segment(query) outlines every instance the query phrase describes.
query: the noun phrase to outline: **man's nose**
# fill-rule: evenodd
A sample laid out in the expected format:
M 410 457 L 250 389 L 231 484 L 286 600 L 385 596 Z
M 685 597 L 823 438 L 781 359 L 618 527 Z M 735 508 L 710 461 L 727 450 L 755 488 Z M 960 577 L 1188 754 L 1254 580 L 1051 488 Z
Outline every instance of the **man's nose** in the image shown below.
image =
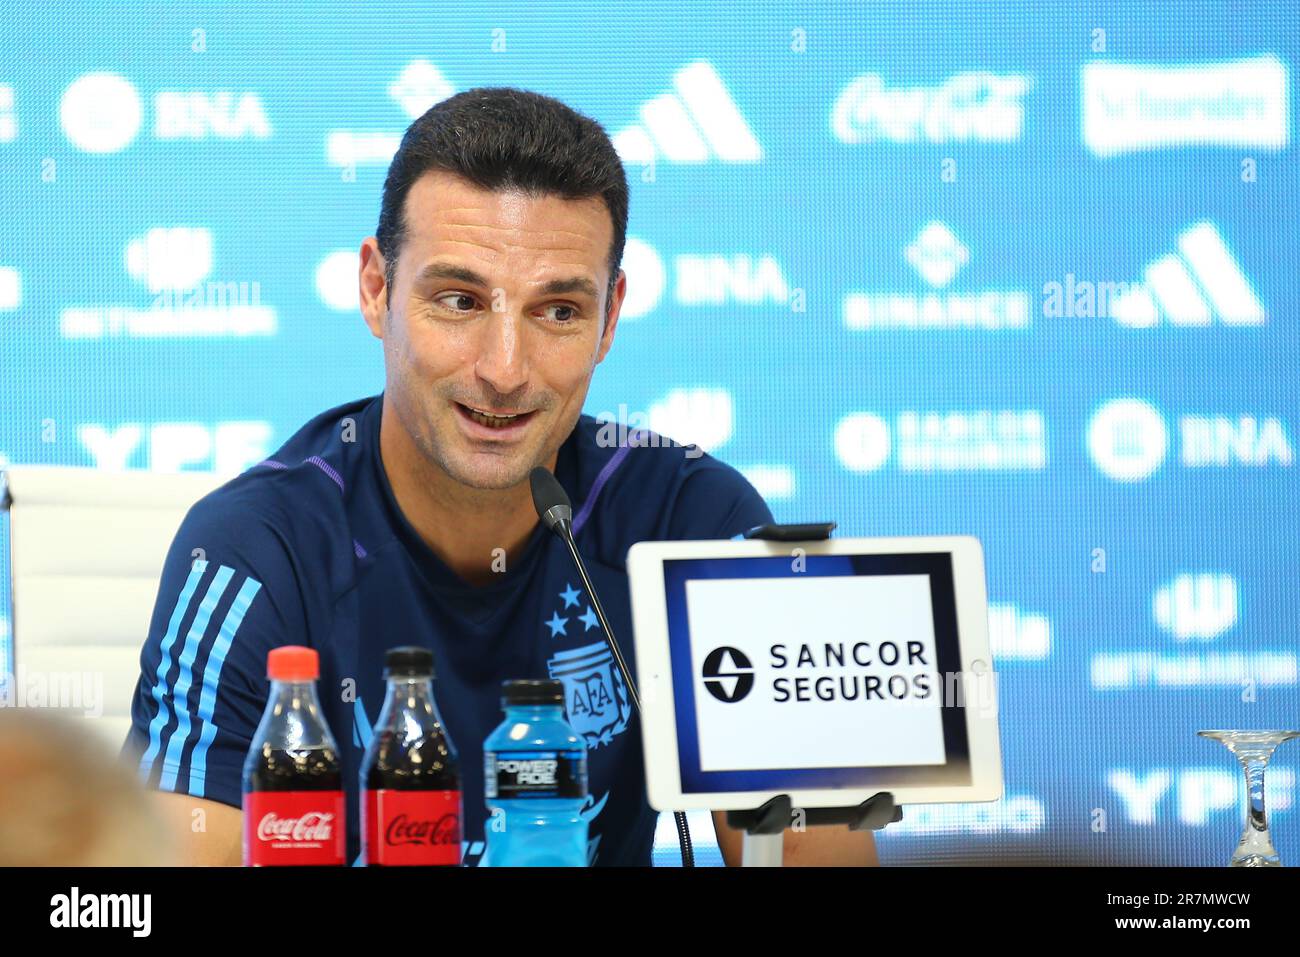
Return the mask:
M 519 390 L 527 383 L 529 372 L 526 356 L 522 319 L 509 310 L 491 313 L 483 326 L 483 335 L 475 368 L 476 375 L 493 389 L 497 394 L 508 395 Z

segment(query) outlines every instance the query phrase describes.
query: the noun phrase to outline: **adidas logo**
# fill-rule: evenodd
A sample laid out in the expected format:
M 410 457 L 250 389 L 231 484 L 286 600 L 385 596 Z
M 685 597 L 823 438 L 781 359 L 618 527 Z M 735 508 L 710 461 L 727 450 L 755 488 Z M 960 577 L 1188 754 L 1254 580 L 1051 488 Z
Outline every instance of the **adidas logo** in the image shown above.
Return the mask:
M 753 163 L 763 159 L 763 151 L 748 124 L 710 63 L 699 61 L 682 68 L 673 77 L 673 89 L 644 103 L 639 112 L 641 122 L 625 128 L 614 135 L 612 140 L 622 160 L 627 164 L 650 165 L 662 158 L 672 163 L 704 163 L 714 160 L 727 163 Z
M 1265 309 L 1215 226 L 1208 220 L 1187 228 L 1177 239 L 1177 252 L 1161 257 L 1146 267 L 1143 278 L 1110 303 L 1110 313 L 1119 324 L 1135 328 L 1145 328 L 1157 325 L 1162 317 L 1175 326 L 1202 326 L 1211 324 L 1216 316 L 1225 325 L 1260 325 L 1266 322 Z

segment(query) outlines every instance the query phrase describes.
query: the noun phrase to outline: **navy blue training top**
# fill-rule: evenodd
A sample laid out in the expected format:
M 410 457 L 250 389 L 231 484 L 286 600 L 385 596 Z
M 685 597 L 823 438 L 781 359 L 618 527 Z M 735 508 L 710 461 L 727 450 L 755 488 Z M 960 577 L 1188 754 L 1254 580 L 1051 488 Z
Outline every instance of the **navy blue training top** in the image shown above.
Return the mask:
M 241 807 L 242 764 L 268 698 L 267 653 L 277 646 L 303 643 L 321 654 L 320 700 L 342 757 L 346 795 L 349 862 L 359 857 L 358 770 L 383 698 L 382 657 L 389 647 L 421 644 L 435 655 L 435 699 L 460 761 L 467 864 L 481 856 L 485 817 L 482 742 L 501 721 L 500 692 L 503 679 L 552 677 L 564 682 L 567 719 L 588 745 L 590 864 L 649 865 L 657 815 L 647 802 L 639 721 L 564 544 L 537 524 L 521 555 L 489 586 L 471 587 L 452 572 L 415 532 L 397 505 L 379 454 L 382 395 L 342 405 L 312 418 L 275 454 L 204 497 L 189 510 L 166 557 L 132 708 L 133 725 L 123 748 L 151 786 Z M 573 502 L 575 537 L 634 678 L 636 669 L 625 553 L 637 541 L 727 538 L 773 519 L 764 501 L 739 472 L 693 447 L 675 447 L 648 432 L 619 446 L 615 427 L 583 415 L 559 452 L 555 474 Z

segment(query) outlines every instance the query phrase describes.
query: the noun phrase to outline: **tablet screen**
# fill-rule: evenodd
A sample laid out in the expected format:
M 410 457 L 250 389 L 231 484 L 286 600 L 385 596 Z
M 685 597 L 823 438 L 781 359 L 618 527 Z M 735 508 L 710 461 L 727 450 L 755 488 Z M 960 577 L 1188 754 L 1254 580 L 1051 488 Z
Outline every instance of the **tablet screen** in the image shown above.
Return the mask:
M 664 560 L 671 665 L 683 793 L 957 785 L 971 783 L 951 555 L 945 552 L 880 555 L 816 555 Z

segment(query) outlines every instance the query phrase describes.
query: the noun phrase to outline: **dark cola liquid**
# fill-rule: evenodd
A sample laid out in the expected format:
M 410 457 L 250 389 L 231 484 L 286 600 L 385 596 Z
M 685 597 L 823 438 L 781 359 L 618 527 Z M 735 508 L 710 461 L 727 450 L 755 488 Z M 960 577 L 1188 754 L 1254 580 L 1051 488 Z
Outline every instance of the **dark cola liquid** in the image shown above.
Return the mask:
M 292 751 L 262 747 L 245 776 L 244 791 L 343 791 L 341 764 L 338 756 L 333 749 L 326 747 Z
M 375 760 L 365 769 L 364 786 L 372 790 L 460 790 L 460 778 L 457 758 L 444 733 L 432 734 L 419 739 L 412 746 L 389 729 L 376 734 Z M 412 755 L 418 755 L 419 761 L 412 760 Z

